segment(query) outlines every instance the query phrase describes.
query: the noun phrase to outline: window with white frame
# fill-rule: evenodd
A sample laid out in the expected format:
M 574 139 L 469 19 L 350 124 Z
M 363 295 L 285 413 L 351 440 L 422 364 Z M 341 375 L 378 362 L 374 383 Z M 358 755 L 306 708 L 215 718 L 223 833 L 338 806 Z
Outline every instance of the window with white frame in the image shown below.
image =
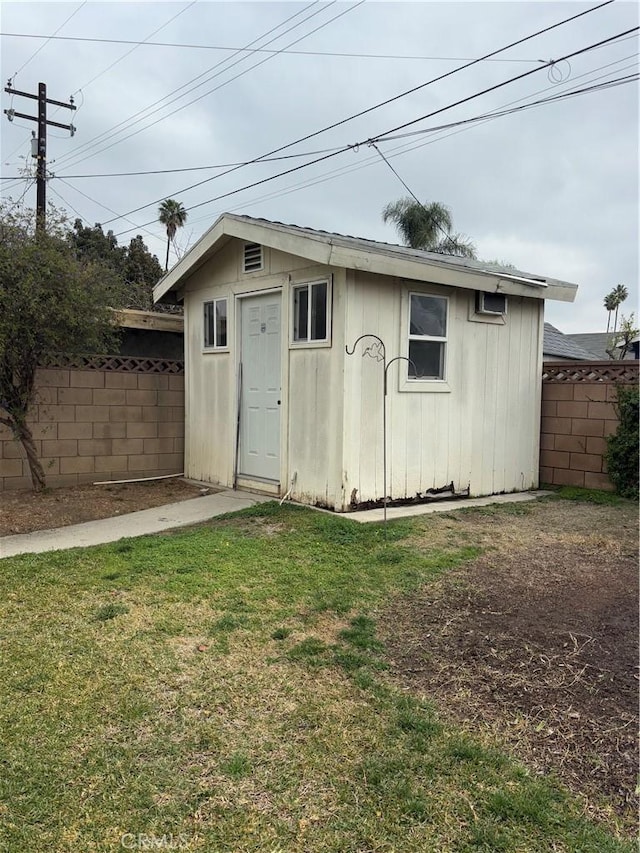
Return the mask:
M 293 317 L 292 332 L 293 343 L 325 342 L 329 340 L 330 332 L 330 289 L 328 280 L 323 280 L 294 285 L 292 289 L 292 313 Z
M 204 347 L 210 349 L 227 348 L 227 298 L 222 298 L 205 302 L 203 307 L 204 315 Z
M 409 293 L 409 337 L 408 356 L 411 362 L 408 366 L 408 380 L 445 380 L 448 315 L 448 298 L 420 293 Z

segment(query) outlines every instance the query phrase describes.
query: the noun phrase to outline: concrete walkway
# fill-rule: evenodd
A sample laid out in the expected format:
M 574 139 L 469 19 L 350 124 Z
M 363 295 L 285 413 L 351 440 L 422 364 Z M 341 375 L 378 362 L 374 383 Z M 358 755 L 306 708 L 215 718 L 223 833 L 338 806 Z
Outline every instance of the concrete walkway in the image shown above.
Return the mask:
M 121 539 L 145 535 L 205 522 L 214 517 L 272 500 L 274 498 L 253 493 L 225 490 L 220 492 L 129 514 L 50 530 L 0 537 L 0 559 L 21 554 L 36 553 L 97 545 L 117 541 Z M 388 508 L 386 517 L 390 520 L 397 518 L 500 504 L 529 501 L 552 493 L 545 491 L 527 492 L 479 498 L 455 500 L 442 499 L 432 503 Z M 360 523 L 379 522 L 383 520 L 383 509 L 374 509 L 339 516 Z
M 124 515 L 60 528 L 10 536 L 0 537 L 0 559 L 20 554 L 44 552 L 96 545 L 115 541 L 125 538 L 150 534 L 203 522 L 219 515 L 240 510 L 272 499 L 264 496 L 230 490 L 220 492 Z
M 504 494 L 478 498 L 444 499 L 439 499 L 427 504 L 420 504 L 392 507 L 387 507 L 387 519 L 392 520 L 397 518 L 415 516 L 439 512 L 450 512 L 471 507 L 481 507 L 496 504 L 515 503 L 529 501 L 552 494 L 552 492 L 541 490 L 526 492 Z M 349 514 L 349 518 L 359 523 L 379 522 L 383 521 L 384 515 L 383 507 Z

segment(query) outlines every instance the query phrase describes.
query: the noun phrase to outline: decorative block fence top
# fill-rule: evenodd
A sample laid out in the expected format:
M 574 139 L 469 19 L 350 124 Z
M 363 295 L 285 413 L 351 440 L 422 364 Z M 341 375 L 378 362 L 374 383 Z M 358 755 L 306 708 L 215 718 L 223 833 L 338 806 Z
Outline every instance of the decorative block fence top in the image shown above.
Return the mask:
M 112 356 L 81 355 L 75 356 L 55 355 L 42 360 L 40 367 L 66 369 L 94 370 L 159 374 L 184 374 L 184 361 L 178 360 L 123 356 L 118 355 Z
M 638 383 L 639 371 L 639 363 L 631 361 L 613 361 L 609 360 L 588 362 L 581 361 L 571 362 L 545 362 L 543 368 L 543 381 L 548 382 L 607 382 Z

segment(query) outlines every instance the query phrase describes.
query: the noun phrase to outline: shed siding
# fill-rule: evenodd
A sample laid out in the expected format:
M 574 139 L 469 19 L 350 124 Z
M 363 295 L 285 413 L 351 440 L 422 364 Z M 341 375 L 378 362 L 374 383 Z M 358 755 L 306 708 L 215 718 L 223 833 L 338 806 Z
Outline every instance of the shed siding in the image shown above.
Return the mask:
M 346 341 L 350 346 L 361 333 L 372 332 L 385 340 L 388 361 L 402 353 L 407 324 L 403 314 L 402 290 L 432 292 L 449 296 L 448 363 L 449 393 L 399 391 L 399 372 L 407 370 L 404 362 L 390 366 L 388 390 L 388 494 L 396 500 L 453 482 L 458 490 L 469 486 L 472 495 L 524 489 L 537 485 L 537 468 L 541 357 L 542 304 L 536 300 L 510 296 L 505 325 L 468 321 L 475 294 L 461 289 L 433 287 L 358 272 L 349 275 L 346 314 Z M 344 448 L 345 492 L 349 498 L 354 488 L 359 502 L 383 497 L 382 442 L 382 364 L 362 355 L 362 342 L 356 354 L 345 361 L 345 444 Z
M 248 274 L 242 272 L 243 243 L 232 239 L 216 255 L 214 264 L 204 264 L 185 282 L 185 353 L 188 408 L 185 453 L 185 471 L 191 478 L 228 485 L 233 485 L 236 435 L 238 353 L 240 344 L 238 324 L 239 304 L 235 297 L 278 288 L 282 293 L 281 493 L 288 491 L 294 471 L 297 478 L 291 495 L 295 499 L 341 508 L 342 410 L 341 388 L 344 342 L 343 324 L 338 314 L 343 311 L 344 271 L 315 265 L 304 259 L 264 247 L 263 270 Z M 326 277 L 333 276 L 332 322 L 332 346 L 290 347 L 290 296 L 292 284 Z M 228 351 L 202 352 L 202 302 L 227 296 L 228 300 Z
M 319 266 L 305 259 L 264 247 L 264 270 L 248 274 L 242 273 L 243 242 L 233 239 L 185 282 L 185 354 L 187 411 L 185 469 L 189 477 L 228 486 L 233 484 L 236 436 L 239 298 L 275 288 L 282 291 L 281 494 L 288 490 L 295 475 L 291 498 L 343 510 L 352 502 L 383 498 L 382 429 L 383 376 L 381 363 L 361 355 L 369 340 L 360 343 L 354 356 L 345 356 L 345 347 L 367 332 L 379 335 L 386 343 L 388 360 L 407 353 L 407 295 L 410 291 L 443 294 L 449 299 L 447 359 L 448 392 L 402 390 L 401 376 L 406 376 L 406 362 L 392 364 L 388 376 L 388 495 L 397 500 L 451 483 L 476 495 L 526 489 L 537 484 L 542 350 L 542 301 L 509 295 L 506 324 L 470 321 L 475 295 L 470 290 L 406 281 L 370 273 Z M 291 284 L 332 275 L 332 346 L 297 347 L 290 344 Z M 228 350 L 203 353 L 202 302 L 227 296 L 228 302 Z

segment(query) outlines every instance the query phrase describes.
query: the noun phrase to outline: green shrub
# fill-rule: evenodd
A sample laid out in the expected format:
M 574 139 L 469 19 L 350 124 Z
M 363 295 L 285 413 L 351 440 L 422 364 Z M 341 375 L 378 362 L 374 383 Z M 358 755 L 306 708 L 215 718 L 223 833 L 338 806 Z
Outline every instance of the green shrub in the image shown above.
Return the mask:
M 609 476 L 618 493 L 624 497 L 637 499 L 639 495 L 639 393 L 637 385 L 626 386 L 618 384 L 616 410 L 620 421 L 616 433 L 608 438 L 608 445 L 606 457 Z

